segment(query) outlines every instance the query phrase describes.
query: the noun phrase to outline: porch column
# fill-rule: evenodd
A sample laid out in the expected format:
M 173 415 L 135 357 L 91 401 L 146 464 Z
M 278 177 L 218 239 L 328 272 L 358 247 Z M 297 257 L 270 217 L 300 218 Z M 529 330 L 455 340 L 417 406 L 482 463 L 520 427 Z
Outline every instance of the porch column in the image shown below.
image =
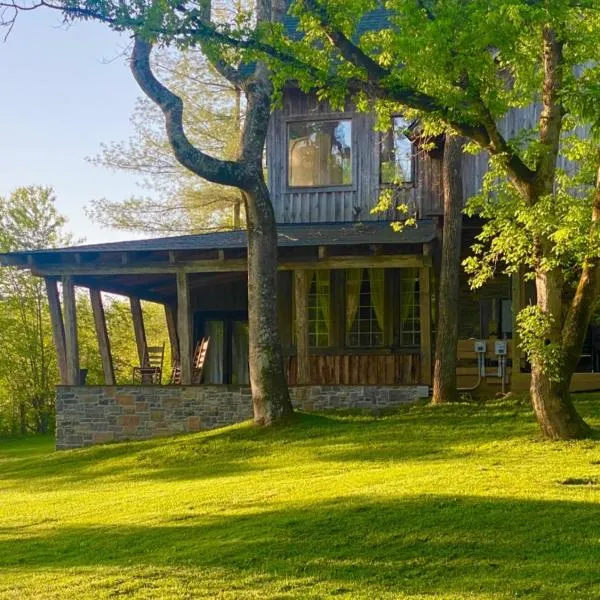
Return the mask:
M 419 286 L 420 324 L 420 343 L 421 365 L 421 372 L 420 383 L 424 385 L 430 385 L 432 382 L 432 348 L 431 339 L 432 335 L 431 318 L 431 296 L 430 273 L 430 267 L 421 267 L 419 270 Z
M 115 385 L 115 380 L 113 363 L 110 343 L 106 323 L 106 319 L 100 290 L 90 287 L 89 292 L 99 350 L 101 358 L 105 384 L 108 385 Z
M 188 275 L 183 271 L 177 271 L 177 326 L 180 349 L 181 377 L 181 383 L 184 385 L 190 385 L 192 381 L 192 329 L 190 303 L 190 296 Z
M 164 306 L 165 316 L 171 351 L 171 359 L 173 363 L 180 363 L 180 355 L 179 342 L 177 330 L 177 320 L 175 310 L 171 305 L 165 304 Z
M 51 320 L 54 346 L 56 350 L 58 367 L 60 376 L 60 385 L 68 385 L 68 377 L 65 340 L 65 331 L 57 284 L 56 280 L 46 277 L 45 282 Z
M 296 352 L 297 360 L 297 384 L 303 385 L 310 383 L 309 342 L 308 329 L 308 287 L 309 285 L 307 273 L 303 270 L 294 270 L 295 313 Z
M 68 275 L 63 275 L 62 280 L 64 311 L 64 317 L 66 368 L 66 376 L 67 385 L 80 385 L 80 373 L 79 354 L 77 324 L 76 304 L 75 291 L 72 276 Z
M 133 324 L 136 343 L 140 366 L 143 366 L 147 344 L 142 308 L 140 299 L 133 296 L 129 298 Z

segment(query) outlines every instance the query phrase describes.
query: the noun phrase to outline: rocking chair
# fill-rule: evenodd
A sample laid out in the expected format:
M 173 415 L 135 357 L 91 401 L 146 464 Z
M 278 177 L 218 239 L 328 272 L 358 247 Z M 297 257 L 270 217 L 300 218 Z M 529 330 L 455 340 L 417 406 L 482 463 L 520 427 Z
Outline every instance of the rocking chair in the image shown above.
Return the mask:
M 197 344 L 195 350 L 192 363 L 192 384 L 200 384 L 202 381 L 204 367 L 210 339 L 210 337 L 204 337 Z M 181 384 L 181 366 L 180 361 L 175 361 L 173 365 L 170 384 L 179 385 Z
M 141 366 L 133 367 L 133 383 L 146 384 L 160 384 L 161 380 L 164 358 L 165 345 L 163 342 L 162 346 L 154 346 L 146 347 L 143 360 Z

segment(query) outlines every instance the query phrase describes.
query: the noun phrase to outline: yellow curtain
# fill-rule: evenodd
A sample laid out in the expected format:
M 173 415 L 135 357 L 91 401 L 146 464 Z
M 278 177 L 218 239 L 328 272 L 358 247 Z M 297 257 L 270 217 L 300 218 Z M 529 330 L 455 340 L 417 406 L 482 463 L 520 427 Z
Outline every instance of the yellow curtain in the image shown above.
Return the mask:
M 360 290 L 362 281 L 363 269 L 348 269 L 346 272 L 346 332 L 349 333 L 356 318 L 360 301 Z
M 384 330 L 385 296 L 385 286 L 384 269 L 380 268 L 369 268 L 369 275 L 371 300 L 379 327 L 382 331 Z

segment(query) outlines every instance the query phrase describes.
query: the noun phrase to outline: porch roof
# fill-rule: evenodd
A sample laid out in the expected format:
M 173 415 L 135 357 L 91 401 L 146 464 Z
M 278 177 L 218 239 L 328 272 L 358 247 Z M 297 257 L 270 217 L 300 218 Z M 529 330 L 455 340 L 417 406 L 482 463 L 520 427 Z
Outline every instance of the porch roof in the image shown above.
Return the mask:
M 436 236 L 436 229 L 432 220 L 418 220 L 416 227 L 406 227 L 398 232 L 394 231 L 389 222 L 360 222 L 304 224 L 280 224 L 277 227 L 279 247 L 353 246 L 362 245 L 418 245 L 432 242 Z M 186 251 L 241 250 L 246 248 L 247 238 L 245 230 L 235 230 L 189 235 L 74 246 L 54 249 L 24 250 L 0 254 L 0 264 L 27 267 L 32 263 L 28 258 L 56 260 L 61 255 L 111 253 L 155 253 Z

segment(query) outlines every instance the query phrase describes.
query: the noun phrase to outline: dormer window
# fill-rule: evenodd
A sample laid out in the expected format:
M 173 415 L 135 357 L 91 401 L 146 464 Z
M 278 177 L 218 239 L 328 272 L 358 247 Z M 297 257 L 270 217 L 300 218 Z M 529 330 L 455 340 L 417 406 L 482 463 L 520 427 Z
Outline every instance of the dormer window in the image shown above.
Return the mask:
M 409 134 L 412 123 L 399 116 L 392 118 L 392 125 L 389 130 L 381 135 L 380 164 L 380 180 L 382 184 L 386 184 L 411 185 L 414 181 L 414 159 L 413 144 L 409 137 Z
M 306 121 L 288 123 L 287 137 L 288 147 L 288 181 L 289 187 L 318 187 L 347 186 L 351 185 L 353 180 L 352 165 L 352 121 L 348 119 L 338 119 L 334 120 Z

